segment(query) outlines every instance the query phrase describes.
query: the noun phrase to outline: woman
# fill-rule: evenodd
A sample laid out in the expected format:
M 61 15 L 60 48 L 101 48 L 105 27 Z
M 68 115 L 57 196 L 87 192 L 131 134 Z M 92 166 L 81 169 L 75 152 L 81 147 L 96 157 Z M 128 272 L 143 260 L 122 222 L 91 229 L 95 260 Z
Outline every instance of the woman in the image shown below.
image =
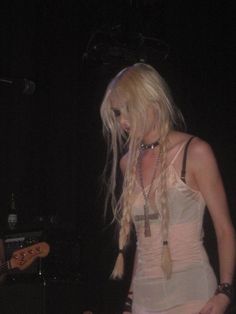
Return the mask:
M 109 147 L 112 151 L 113 163 L 108 188 L 108 197 L 111 201 L 115 219 L 120 223 L 118 255 L 112 275 L 113 278 L 121 278 L 124 271 L 124 253 L 129 240 L 132 223 L 134 223 L 137 239 L 137 250 L 132 281 L 125 308 L 123 313 L 146 314 L 223 314 L 230 303 L 235 259 L 235 238 L 222 182 L 214 155 L 209 145 L 199 138 L 177 131 L 183 119 L 180 113 L 173 103 L 166 83 L 154 68 L 147 64 L 139 63 L 123 70 L 109 83 L 101 108 L 101 115 Z M 220 283 L 217 288 L 215 275 L 210 265 L 202 243 L 203 234 L 202 223 L 205 206 L 207 206 L 213 221 L 217 237 L 220 266 Z M 119 164 L 124 178 L 121 196 L 117 201 L 115 195 L 118 157 L 123 150 L 128 151 L 121 159 Z

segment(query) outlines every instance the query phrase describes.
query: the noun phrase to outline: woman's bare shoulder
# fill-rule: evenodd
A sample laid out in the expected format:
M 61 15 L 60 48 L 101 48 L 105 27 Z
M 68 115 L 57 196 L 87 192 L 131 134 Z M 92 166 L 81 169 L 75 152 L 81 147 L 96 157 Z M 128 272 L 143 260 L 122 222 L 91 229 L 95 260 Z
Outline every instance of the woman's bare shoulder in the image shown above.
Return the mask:
M 212 168 L 212 167 L 216 169 L 217 167 L 217 163 L 215 155 L 212 148 L 210 144 L 204 140 L 198 137 L 194 137 L 189 147 L 188 156 L 189 163 L 192 168 L 198 171 L 201 169 L 205 169 L 206 170 Z
M 194 137 L 191 144 L 189 149 L 191 154 L 197 158 L 199 158 L 199 156 L 205 157 L 214 155 L 213 151 L 210 144 L 204 140 L 198 137 Z
M 171 151 L 175 151 L 177 150 L 192 137 L 194 137 L 194 135 L 182 132 L 176 131 L 172 131 L 169 136 L 168 141 L 169 142 L 168 146 L 169 146 L 168 150 Z
M 191 144 L 189 148 L 190 149 L 196 153 L 206 153 L 211 151 L 211 147 L 206 141 L 195 135 L 188 133 L 173 131 L 170 138 L 174 146 L 183 145 L 181 144 L 187 143 L 190 138 L 192 138 Z
M 192 159 L 196 161 L 202 160 L 202 158 L 207 158 L 214 159 L 214 154 L 210 144 L 204 140 L 199 137 L 192 134 L 181 132 L 172 132 L 170 139 L 170 151 L 172 148 L 175 152 L 180 147 L 186 143 L 192 138 L 191 142 L 188 148 L 188 158 Z

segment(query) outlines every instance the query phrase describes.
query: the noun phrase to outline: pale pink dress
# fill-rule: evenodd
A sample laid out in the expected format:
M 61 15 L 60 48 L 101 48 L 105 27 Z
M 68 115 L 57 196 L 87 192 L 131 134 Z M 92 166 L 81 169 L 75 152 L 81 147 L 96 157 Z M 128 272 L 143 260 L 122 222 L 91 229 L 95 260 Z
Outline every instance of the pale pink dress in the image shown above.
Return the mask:
M 161 266 L 161 259 L 162 241 L 160 224 L 161 216 L 150 219 L 151 231 L 151 237 L 144 237 L 144 221 L 137 218 L 138 216 L 143 215 L 143 209 L 144 201 L 142 192 L 140 187 L 137 182 L 136 192 L 137 194 L 134 202 L 132 214 L 135 226 L 137 237 L 137 254 L 136 269 L 133 280 L 133 305 L 132 314 L 197 314 L 209 298 L 214 294 L 217 284 L 215 275 L 209 263 L 208 257 L 202 243 L 203 235 L 202 225 L 205 206 L 205 202 L 200 192 L 192 189 L 181 180 L 173 164 L 183 148 L 182 146 L 166 170 L 167 180 L 167 189 L 168 207 L 170 211 L 169 244 L 172 260 L 173 273 L 170 279 L 165 279 Z M 153 185 L 155 205 L 156 209 L 150 212 L 150 214 L 156 214 L 159 208 L 158 200 L 160 191 L 159 178 L 156 178 Z

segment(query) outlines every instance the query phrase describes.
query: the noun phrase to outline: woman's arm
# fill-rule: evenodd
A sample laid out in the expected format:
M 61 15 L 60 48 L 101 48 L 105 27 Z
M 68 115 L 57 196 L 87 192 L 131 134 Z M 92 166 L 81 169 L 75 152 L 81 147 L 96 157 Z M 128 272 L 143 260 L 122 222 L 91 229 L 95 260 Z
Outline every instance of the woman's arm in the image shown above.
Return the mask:
M 236 246 L 234 229 L 230 217 L 226 196 L 221 177 L 215 157 L 210 146 L 200 139 L 196 139 L 191 146 L 189 160 L 193 175 L 198 188 L 202 194 L 212 219 L 216 233 L 217 239 L 220 270 L 220 283 L 227 283 L 232 284 L 235 266 L 235 250 Z M 223 313 L 230 301 L 226 295 L 222 294 L 219 294 L 212 298 L 210 306 L 209 304 L 200 312 L 203 314 L 208 312 L 209 308 L 212 308 L 211 313 Z M 219 309 L 214 309 L 216 306 Z

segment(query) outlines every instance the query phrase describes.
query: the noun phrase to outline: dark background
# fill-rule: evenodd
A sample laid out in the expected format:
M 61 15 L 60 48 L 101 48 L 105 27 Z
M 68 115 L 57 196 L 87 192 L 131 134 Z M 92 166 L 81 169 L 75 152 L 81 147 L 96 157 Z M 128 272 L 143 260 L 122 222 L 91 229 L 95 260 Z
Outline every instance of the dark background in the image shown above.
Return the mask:
M 114 74 L 125 66 L 142 60 L 155 66 L 170 85 L 175 100 L 185 116 L 189 132 L 201 137 L 211 144 L 216 154 L 225 184 L 232 216 L 235 222 L 235 194 L 236 176 L 235 155 L 236 151 L 235 136 L 235 72 L 233 68 L 235 53 L 235 42 L 233 1 L 142 0 L 132 1 L 125 0 L 101 1 L 95 0 L 21 1 L 13 0 L 0 4 L 0 77 L 12 79 L 15 83 L 10 86 L 0 85 L 0 191 L 1 227 L 5 228 L 10 205 L 10 194 L 14 191 L 19 219 L 18 228 L 26 230 L 40 228 L 58 244 L 64 248 L 64 258 L 69 264 L 74 259 L 82 279 L 92 287 L 98 286 L 105 301 L 115 299 L 117 292 L 108 295 L 107 291 L 121 291 L 124 284 L 107 281 L 115 255 L 113 232 L 113 227 L 109 225 L 109 217 L 103 222 L 103 208 L 100 177 L 105 160 L 105 145 L 102 137 L 99 107 L 107 84 Z M 217 269 L 214 233 L 207 218 L 207 240 L 213 263 Z M 34 81 L 37 89 L 32 95 L 23 95 L 22 78 Z M 74 256 L 71 241 L 81 248 Z

